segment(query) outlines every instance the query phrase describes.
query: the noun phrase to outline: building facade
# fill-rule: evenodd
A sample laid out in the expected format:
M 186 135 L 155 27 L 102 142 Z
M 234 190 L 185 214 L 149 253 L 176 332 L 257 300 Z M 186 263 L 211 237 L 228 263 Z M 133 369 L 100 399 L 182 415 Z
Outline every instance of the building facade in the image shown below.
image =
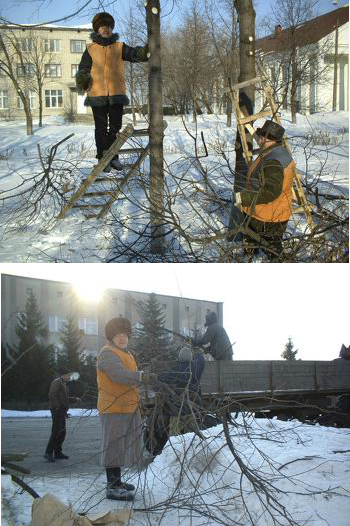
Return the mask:
M 49 342 L 54 344 L 58 353 L 60 348 L 60 330 L 68 316 L 72 315 L 81 331 L 82 341 L 82 350 L 85 355 L 95 355 L 105 342 L 104 328 L 107 321 L 113 317 L 124 316 L 130 320 L 135 329 L 140 322 L 136 307 L 138 301 L 146 302 L 150 295 L 145 293 L 113 289 L 106 289 L 101 300 L 95 303 L 82 300 L 71 283 L 45 280 L 2 274 L 1 285 L 1 314 L 2 342 L 13 345 L 17 343 L 16 328 L 18 313 L 24 311 L 27 297 L 32 291 L 49 330 Z M 171 296 L 156 295 L 157 300 L 162 307 L 166 328 L 188 337 L 195 330 L 203 330 L 206 313 L 210 311 L 216 312 L 220 323 L 223 319 L 223 304 L 214 302 Z
M 42 91 L 43 111 L 43 116 L 49 116 L 62 115 L 71 113 L 85 115 L 91 115 L 91 109 L 84 106 L 84 97 L 76 92 L 75 77 L 81 57 L 90 39 L 91 27 L 71 27 L 43 26 L 34 28 L 0 25 L 1 37 L 7 49 L 8 55 L 7 58 L 0 45 L 0 118 L 7 119 L 24 118 L 23 106 L 12 81 L 7 74 L 8 68 L 8 58 L 11 60 L 13 71 L 21 87 L 23 87 L 29 95 L 32 114 L 36 118 L 39 114 L 39 100 L 37 76 L 40 73 L 43 83 Z
M 270 78 L 276 101 L 282 103 L 285 110 L 290 109 L 290 87 L 294 80 L 296 84 L 296 111 L 302 113 L 310 113 L 336 111 L 349 111 L 349 9 L 347 5 L 293 27 L 285 29 L 277 25 L 274 33 L 256 41 L 256 47 L 258 58 L 266 65 L 265 69 Z M 257 108 L 262 105 L 261 95 L 257 93 L 256 100 Z M 289 90 L 286 97 L 285 90 Z

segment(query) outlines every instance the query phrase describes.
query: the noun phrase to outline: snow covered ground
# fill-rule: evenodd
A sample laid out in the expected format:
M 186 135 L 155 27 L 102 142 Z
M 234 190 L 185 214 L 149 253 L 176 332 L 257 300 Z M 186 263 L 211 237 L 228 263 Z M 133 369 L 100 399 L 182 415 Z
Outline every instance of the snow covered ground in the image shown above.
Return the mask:
M 92 219 L 86 220 L 81 210 L 71 210 L 63 220 L 55 222 L 63 202 L 56 192 L 67 185 L 77 187 L 82 179 L 88 175 L 95 161 L 94 134 L 93 125 L 69 124 L 57 117 L 44 119 L 44 128 L 36 128 L 33 136 L 27 136 L 24 122 L 0 122 L 0 172 L 2 204 L 0 210 L 0 262 L 103 262 L 112 260 L 116 262 L 155 261 L 149 255 L 149 242 L 147 226 L 149 222 L 149 208 L 145 194 L 148 190 L 149 159 L 145 161 L 141 171 L 143 175 L 132 178 L 121 196 L 113 205 L 112 212 L 102 220 Z M 221 236 L 228 224 L 233 177 L 228 165 L 234 168 L 234 146 L 236 127 L 226 128 L 226 115 L 202 115 L 196 127 L 189 116 L 185 121 L 188 133 L 181 117 L 167 117 L 168 126 L 165 132 L 164 149 L 165 156 L 167 221 L 169 226 L 167 261 L 191 261 L 189 254 L 201 256 L 203 261 L 220 261 L 225 240 L 215 238 L 212 242 L 202 242 L 209 236 Z M 282 122 L 286 129 L 299 171 L 311 186 L 317 183 L 319 192 L 348 196 L 349 180 L 348 155 L 349 124 L 347 111 L 306 116 L 298 115 L 296 124 L 292 124 L 289 113 L 282 114 Z M 72 137 L 58 147 L 53 165 L 54 171 L 46 176 L 47 158 L 50 148 L 72 133 Z M 289 231 L 304 232 L 305 217 L 297 215 L 289 224 Z M 203 132 L 209 156 L 200 158 L 202 172 L 195 158 L 195 137 L 199 156 L 206 155 L 200 134 Z M 37 191 L 22 198 L 18 195 L 36 182 Z M 205 193 L 224 199 L 221 203 L 208 202 Z M 123 126 L 131 121 L 128 114 L 124 119 Z M 95 190 L 107 189 L 102 182 Z M 344 201 L 344 216 L 347 212 L 348 201 Z M 143 145 L 148 138 L 138 139 Z M 335 203 L 331 200 L 327 206 L 333 207 Z M 138 128 L 148 126 L 140 122 Z M 264 120 L 255 122 L 258 127 Z M 137 144 L 129 140 L 129 146 Z M 319 141 L 310 138 L 317 136 Z
M 133 508 L 133 518 L 128 522 L 129 526 L 155 525 L 170 526 L 214 526 L 219 525 L 266 526 L 291 524 L 295 526 L 348 526 L 350 510 L 350 453 L 349 446 L 350 430 L 303 424 L 297 421 L 283 422 L 275 419 L 271 421 L 239 417 L 230 431 L 235 460 L 224 435 L 222 424 L 203 432 L 205 440 L 191 434 L 173 437 L 164 450 L 145 471 L 128 473 L 129 480 L 138 486 L 134 503 L 120 503 L 104 499 L 105 476 L 82 475 L 66 477 L 57 475 L 44 477 L 26 476 L 25 481 L 42 496 L 51 493 L 78 512 L 85 512 L 91 517 L 99 513 L 117 509 Z M 20 494 L 19 488 L 6 476 L 2 476 L 2 526 L 30 526 L 32 498 L 26 493 Z M 255 491 L 242 470 L 249 470 L 248 476 L 259 475 L 270 488 L 273 499 L 265 511 L 263 493 Z M 25 416 L 23 412 L 2 411 L 2 417 Z M 28 416 L 46 416 L 48 412 L 41 411 L 26 414 Z M 78 410 L 72 409 L 71 414 L 78 415 Z M 277 512 L 277 508 L 285 513 L 284 517 Z

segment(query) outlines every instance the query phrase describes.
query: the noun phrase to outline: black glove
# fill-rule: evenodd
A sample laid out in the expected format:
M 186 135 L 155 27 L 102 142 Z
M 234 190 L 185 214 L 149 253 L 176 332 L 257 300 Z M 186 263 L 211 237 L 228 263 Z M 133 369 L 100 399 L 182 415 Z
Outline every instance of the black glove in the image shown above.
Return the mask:
M 148 61 L 148 55 L 149 51 L 148 44 L 147 44 L 143 47 L 136 47 L 137 52 L 137 56 L 140 61 L 144 62 Z
M 76 84 L 79 94 L 83 94 L 87 91 L 92 87 L 92 78 L 89 72 L 84 71 L 86 70 L 80 70 L 76 75 Z

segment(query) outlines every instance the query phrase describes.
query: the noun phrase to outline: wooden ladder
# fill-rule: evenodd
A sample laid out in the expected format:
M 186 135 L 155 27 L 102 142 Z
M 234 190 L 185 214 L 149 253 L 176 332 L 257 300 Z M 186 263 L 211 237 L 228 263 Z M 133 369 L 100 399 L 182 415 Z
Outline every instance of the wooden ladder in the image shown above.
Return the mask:
M 257 120 L 264 117 L 269 117 L 276 122 L 281 125 L 281 120 L 270 88 L 266 76 L 263 74 L 260 76 L 244 82 L 233 85 L 229 90 L 236 117 L 238 129 L 241 139 L 244 157 L 248 166 L 252 163 L 253 151 L 249 150 L 245 128 L 247 129 L 251 136 L 257 139 L 256 130 L 252 125 L 253 121 Z M 258 83 L 261 85 L 265 99 L 265 104 L 270 108 L 266 111 L 261 111 L 255 115 L 250 115 L 243 109 L 239 105 L 239 89 Z M 306 199 L 301 182 L 301 175 L 295 172 L 293 183 L 293 200 L 297 202 L 298 206 L 293 209 L 293 214 L 304 212 L 307 224 L 311 232 L 315 225 L 311 216 L 312 206 Z M 283 138 L 283 144 L 291 155 L 291 151 L 286 138 Z
M 133 124 L 128 124 L 123 130 L 118 133 L 114 142 L 99 161 L 93 168 L 89 176 L 84 180 L 80 186 L 70 197 L 68 201 L 63 207 L 56 220 L 61 220 L 66 216 L 70 209 L 75 208 L 90 210 L 96 208 L 100 210 L 95 214 L 90 213 L 84 216 L 88 219 L 93 218 L 103 218 L 108 212 L 111 206 L 119 196 L 123 188 L 141 164 L 148 153 L 149 149 L 149 143 L 146 147 L 138 148 L 128 148 L 120 150 L 124 143 L 131 137 L 149 136 L 148 129 L 134 129 Z M 139 155 L 137 159 L 129 168 L 123 177 L 117 177 L 113 174 L 100 174 L 104 169 L 117 154 L 125 154 L 129 154 L 138 153 Z M 111 184 L 110 188 L 102 191 L 88 191 L 94 183 L 98 184 L 102 182 Z M 108 197 L 107 199 L 96 204 L 87 202 L 92 198 Z

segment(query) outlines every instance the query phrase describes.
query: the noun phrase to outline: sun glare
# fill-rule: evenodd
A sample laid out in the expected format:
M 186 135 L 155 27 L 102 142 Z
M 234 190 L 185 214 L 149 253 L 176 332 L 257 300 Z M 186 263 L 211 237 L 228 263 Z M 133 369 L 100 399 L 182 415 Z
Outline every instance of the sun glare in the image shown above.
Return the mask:
M 94 277 L 90 276 L 90 278 L 85 278 L 74 279 L 73 284 L 76 293 L 79 298 L 84 301 L 91 302 L 99 302 L 102 298 L 105 289 L 105 285 L 101 280 Z

